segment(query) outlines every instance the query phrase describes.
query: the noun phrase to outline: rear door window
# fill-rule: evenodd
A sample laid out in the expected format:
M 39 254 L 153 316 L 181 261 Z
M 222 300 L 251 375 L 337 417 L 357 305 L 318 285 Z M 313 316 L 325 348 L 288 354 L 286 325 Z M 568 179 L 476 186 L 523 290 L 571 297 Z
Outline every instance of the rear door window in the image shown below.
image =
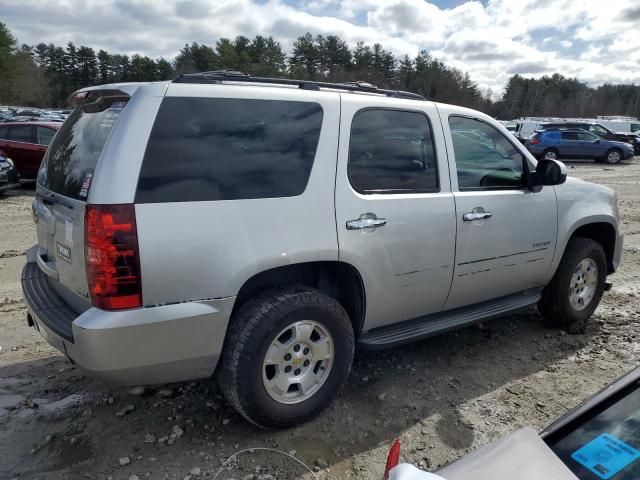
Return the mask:
M 41 145 L 49 145 L 52 139 L 55 134 L 55 130 L 49 128 L 43 127 L 36 127 L 37 139 L 37 143 Z
M 23 125 L 19 126 L 13 126 L 9 127 L 8 138 L 12 141 L 22 142 L 27 143 L 33 143 L 33 138 L 32 133 L 33 127 L 30 125 Z
M 44 159 L 38 175 L 38 183 L 48 189 L 64 196 L 81 200 L 85 200 L 88 194 L 88 190 L 94 171 L 103 148 L 116 120 L 126 104 L 128 97 L 106 97 L 76 108 L 61 127 L 50 146 Z
M 357 192 L 365 194 L 382 193 L 414 193 L 438 191 L 438 182 L 435 153 L 429 121 L 425 115 L 417 112 L 381 109 L 366 109 L 357 113 L 353 118 L 349 148 L 348 175 L 351 185 Z
M 150 136 L 141 170 L 136 197 L 136 203 L 178 202 L 290 197 L 302 194 L 308 182 L 315 157 L 321 129 L 323 114 L 322 107 L 314 102 L 218 98 L 168 97 L 163 100 Z

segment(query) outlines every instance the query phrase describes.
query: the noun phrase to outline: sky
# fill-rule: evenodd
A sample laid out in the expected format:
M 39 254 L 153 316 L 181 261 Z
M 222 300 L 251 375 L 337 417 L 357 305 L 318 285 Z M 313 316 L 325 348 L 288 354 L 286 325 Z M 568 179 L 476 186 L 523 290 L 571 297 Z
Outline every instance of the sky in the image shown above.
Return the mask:
M 308 31 L 314 34 L 336 34 L 353 46 L 358 40 L 371 44 L 378 42 L 395 54 L 415 56 L 420 50 L 427 50 L 447 64 L 468 72 L 483 90 L 491 88 L 494 96 L 500 93 L 509 77 L 516 73 L 529 77 L 535 77 L 556 72 L 585 81 L 594 86 L 604 83 L 640 83 L 640 0 L 341 0 L 45 0 L 0 0 L 0 17 L 21 43 L 34 44 L 41 42 L 63 45 L 69 41 L 114 53 L 130 54 L 135 53 L 172 59 L 183 45 L 193 41 L 213 45 L 221 37 L 272 35 L 288 52 L 297 37 Z

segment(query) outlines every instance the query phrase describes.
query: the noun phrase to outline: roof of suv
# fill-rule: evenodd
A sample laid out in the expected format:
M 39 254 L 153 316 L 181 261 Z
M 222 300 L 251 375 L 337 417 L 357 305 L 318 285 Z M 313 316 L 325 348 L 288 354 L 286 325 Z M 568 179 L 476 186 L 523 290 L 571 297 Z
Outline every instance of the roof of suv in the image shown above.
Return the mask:
M 319 90 L 322 88 L 337 90 L 353 91 L 367 93 L 380 94 L 392 97 L 404 98 L 418 100 L 427 100 L 421 95 L 406 91 L 381 89 L 369 83 L 360 81 L 337 83 L 323 82 L 308 80 L 300 80 L 280 78 L 255 77 L 238 71 L 226 70 L 221 70 L 217 71 L 212 71 L 180 75 L 173 80 L 173 83 L 219 83 L 223 81 L 239 82 L 243 82 L 255 84 L 264 84 L 294 86 L 306 90 Z
M 87 93 L 99 90 L 119 90 L 131 96 L 142 85 L 155 83 L 168 85 L 173 83 L 192 84 L 229 84 L 233 85 L 244 84 L 254 86 L 265 86 L 291 88 L 296 87 L 303 90 L 312 91 L 324 90 L 329 91 L 344 91 L 415 100 L 426 101 L 425 97 L 416 93 L 398 90 L 381 89 L 369 83 L 360 81 L 353 82 L 335 83 L 307 80 L 300 80 L 280 78 L 254 77 L 241 72 L 228 70 L 213 71 L 180 75 L 171 81 L 161 82 L 136 82 L 109 84 L 84 88 L 71 94 L 69 101 L 72 105 L 87 98 Z

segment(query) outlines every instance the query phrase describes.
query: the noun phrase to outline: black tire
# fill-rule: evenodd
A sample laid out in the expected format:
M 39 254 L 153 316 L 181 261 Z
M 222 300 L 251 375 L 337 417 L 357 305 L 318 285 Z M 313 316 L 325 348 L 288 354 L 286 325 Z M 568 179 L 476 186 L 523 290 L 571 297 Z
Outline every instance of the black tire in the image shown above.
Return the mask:
M 569 242 L 556 272 L 553 278 L 543 291 L 542 297 L 538 304 L 538 308 L 548 326 L 564 328 L 568 333 L 585 333 L 587 322 L 597 307 L 604 291 L 606 276 L 606 257 L 602 246 L 594 240 L 580 237 L 573 237 Z M 572 306 L 569 298 L 570 286 L 573 275 L 581 261 L 588 258 L 594 259 L 598 269 L 597 287 L 590 303 L 582 310 L 577 310 Z
M 547 158 L 547 156 L 550 152 L 551 153 L 555 154 L 555 158 L 552 159 L 556 160 L 559 159 L 559 152 L 557 149 L 553 148 L 549 148 L 544 150 L 540 158 L 543 159 Z
M 621 162 L 623 157 L 623 152 L 616 148 L 615 148 L 608 150 L 604 157 L 603 161 L 608 164 L 617 164 Z
M 244 417 L 257 426 L 268 428 L 280 428 L 292 426 L 306 421 L 314 417 L 329 405 L 348 376 L 353 358 L 355 341 L 351 322 L 346 312 L 336 300 L 321 292 L 311 288 L 297 285 L 270 289 L 243 304 L 231 319 L 219 369 L 218 382 L 228 402 Z M 293 323 L 302 320 L 313 320 L 321 324 L 331 335 L 334 347 L 333 363 L 324 383 L 312 396 L 298 403 L 292 404 L 281 403 L 270 396 L 263 382 L 263 362 L 270 344 L 281 331 Z

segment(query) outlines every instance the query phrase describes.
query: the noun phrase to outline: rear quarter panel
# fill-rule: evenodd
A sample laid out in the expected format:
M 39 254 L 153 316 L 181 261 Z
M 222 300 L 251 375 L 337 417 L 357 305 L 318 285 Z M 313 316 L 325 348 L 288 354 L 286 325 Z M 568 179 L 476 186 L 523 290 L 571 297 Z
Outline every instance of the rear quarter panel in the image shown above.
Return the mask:
M 340 113 L 338 95 L 326 92 L 301 92 L 297 90 L 269 89 L 261 87 L 222 85 L 194 85 L 174 84 L 169 87 L 168 95 L 179 96 L 269 99 L 316 101 L 323 107 L 323 121 L 318 147 L 307 187 L 301 195 L 294 197 L 235 200 L 137 204 L 136 208 L 143 286 L 143 301 L 146 306 L 185 301 L 235 296 L 246 281 L 257 273 L 280 266 L 321 260 L 338 261 L 338 250 L 334 206 L 334 193 Z

